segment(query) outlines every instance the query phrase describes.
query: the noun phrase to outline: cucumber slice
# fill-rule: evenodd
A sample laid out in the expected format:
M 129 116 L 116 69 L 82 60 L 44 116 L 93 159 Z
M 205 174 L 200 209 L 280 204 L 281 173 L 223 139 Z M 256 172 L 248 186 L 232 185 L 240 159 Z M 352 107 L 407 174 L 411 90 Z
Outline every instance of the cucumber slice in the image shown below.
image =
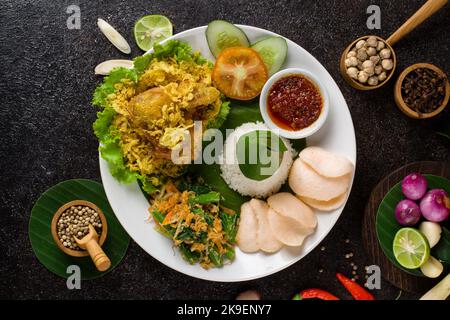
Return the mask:
M 270 76 L 279 70 L 280 70 L 286 58 L 288 49 L 286 40 L 284 38 L 276 36 L 268 36 L 270 37 L 265 37 L 252 45 L 251 48 L 258 52 L 263 60 L 266 66 Z
M 250 45 L 249 41 L 245 33 L 241 29 L 230 23 L 226 21 L 222 20 L 214 20 L 208 24 L 206 31 L 206 36 L 209 47 L 212 53 L 216 58 L 223 49 L 230 47 L 234 47 L 238 46 L 245 47 L 249 47 Z

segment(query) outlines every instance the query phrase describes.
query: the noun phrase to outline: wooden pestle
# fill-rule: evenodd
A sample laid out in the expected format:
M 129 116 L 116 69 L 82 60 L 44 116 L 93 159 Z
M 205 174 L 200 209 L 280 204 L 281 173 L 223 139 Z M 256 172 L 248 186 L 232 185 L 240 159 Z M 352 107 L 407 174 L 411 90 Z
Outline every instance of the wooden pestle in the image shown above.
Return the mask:
M 83 249 L 87 250 L 93 261 L 96 267 L 100 271 L 106 271 L 111 266 L 111 262 L 100 246 L 98 242 L 98 235 L 95 229 L 92 224 L 89 224 L 89 233 L 81 239 L 75 238 L 78 245 Z

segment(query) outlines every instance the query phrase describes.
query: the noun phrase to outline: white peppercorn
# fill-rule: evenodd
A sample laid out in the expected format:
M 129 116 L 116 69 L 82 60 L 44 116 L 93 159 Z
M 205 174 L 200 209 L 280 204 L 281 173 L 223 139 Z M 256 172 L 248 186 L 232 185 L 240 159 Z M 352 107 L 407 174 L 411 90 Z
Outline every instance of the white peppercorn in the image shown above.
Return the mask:
M 381 64 L 383 68 L 383 69 L 387 70 L 391 70 L 393 67 L 393 61 L 390 59 L 383 59 L 381 63 Z
M 376 65 L 378 66 L 375 66 L 374 70 L 375 74 L 379 75 L 380 74 L 383 72 L 383 67 L 380 65 Z
M 377 47 L 378 40 L 377 39 L 375 36 L 370 36 L 367 40 L 366 42 L 368 46 L 373 47 Z
M 379 54 L 382 59 L 387 59 L 391 57 L 391 50 L 387 48 L 385 48 L 381 50 Z
M 359 72 L 357 68 L 353 67 L 351 67 L 346 70 L 346 71 L 349 76 L 354 79 L 357 79 L 358 77 L 358 72 Z
M 358 62 L 358 59 L 355 57 L 351 57 L 346 59 L 345 60 L 345 65 L 348 67 L 352 67 L 357 66 Z
M 376 66 L 380 61 L 381 60 L 379 56 L 377 55 L 373 55 L 375 56 L 372 56 L 369 58 L 371 62 L 372 60 L 373 65 Z
M 365 72 L 370 76 L 374 75 L 375 71 L 374 73 L 374 68 L 373 66 L 371 67 L 363 68 L 364 73 Z
M 362 64 L 363 62 L 359 60 L 358 61 L 357 68 L 360 70 L 362 70 Z
M 364 40 L 360 40 L 356 43 L 355 48 L 358 49 L 363 48 L 366 43 L 366 41 Z
M 57 230 L 58 238 L 64 247 L 76 250 L 82 250 L 77 244 L 74 237 L 82 238 L 89 232 L 88 228 L 89 222 L 95 227 L 98 234 L 101 235 L 102 229 L 101 219 L 96 211 L 88 207 L 80 206 L 73 206 L 62 213 L 57 223 Z
M 380 82 L 385 80 L 387 77 L 387 75 L 385 71 L 384 71 L 378 75 L 378 79 Z
M 379 80 L 377 76 L 373 76 L 369 77 L 369 78 L 367 82 L 369 85 L 374 86 L 378 85 L 378 82 Z
M 385 44 L 384 41 L 378 41 L 376 49 L 378 50 L 376 51 L 380 51 L 385 48 Z
M 357 58 L 361 61 L 365 61 L 368 57 L 367 52 L 365 48 L 360 48 L 359 50 L 358 48 L 357 54 Z
M 364 71 L 360 71 L 358 74 L 358 81 L 362 83 L 366 83 L 368 79 L 369 75 Z
M 392 53 L 384 41 L 378 40 L 376 36 L 371 36 L 366 39 L 357 41 L 356 43 L 347 54 L 344 61 L 347 75 L 351 78 L 364 84 L 366 83 L 371 86 L 375 86 L 386 79 L 389 72 L 394 67 L 392 58 L 391 60 Z
M 371 60 L 367 60 L 362 63 L 362 67 L 363 69 L 366 68 L 374 67 L 374 65 L 372 61 Z
M 377 54 L 377 50 L 373 47 L 369 47 L 368 49 L 367 47 L 367 51 L 366 49 L 368 55 L 371 56 L 375 56 Z

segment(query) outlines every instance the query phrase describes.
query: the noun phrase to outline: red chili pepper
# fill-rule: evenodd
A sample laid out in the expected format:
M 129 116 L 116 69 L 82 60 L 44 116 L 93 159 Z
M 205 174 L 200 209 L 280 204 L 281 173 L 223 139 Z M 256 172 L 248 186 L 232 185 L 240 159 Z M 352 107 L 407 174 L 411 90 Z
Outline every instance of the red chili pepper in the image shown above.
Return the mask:
M 313 289 L 307 289 L 300 292 L 299 294 L 294 297 L 294 300 L 309 299 L 331 300 L 339 300 L 337 297 L 327 291 L 315 288 L 311 288 Z
M 375 300 L 374 296 L 369 292 L 358 284 L 350 279 L 339 273 L 337 273 L 336 276 L 341 283 L 353 297 L 356 300 Z

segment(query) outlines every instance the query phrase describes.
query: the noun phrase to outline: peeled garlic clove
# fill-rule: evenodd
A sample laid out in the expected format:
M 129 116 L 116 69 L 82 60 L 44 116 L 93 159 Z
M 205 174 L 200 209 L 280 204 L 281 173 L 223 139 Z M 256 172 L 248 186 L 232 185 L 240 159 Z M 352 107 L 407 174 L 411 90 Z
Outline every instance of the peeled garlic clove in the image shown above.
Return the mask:
M 131 53 L 131 49 L 125 38 L 108 23 L 104 20 L 100 18 L 99 18 L 97 22 L 97 24 L 100 30 L 115 47 L 124 53 L 128 54 Z
M 433 248 L 439 241 L 441 237 L 441 233 L 442 231 L 441 227 L 438 223 L 427 221 L 425 221 L 420 224 L 419 229 L 422 233 L 427 239 L 431 248 Z
M 431 255 L 428 260 L 420 267 L 420 269 L 424 275 L 430 278 L 437 278 L 441 274 L 443 270 L 443 266 L 441 262 L 433 257 Z
M 119 59 L 115 60 L 108 60 L 103 62 L 96 66 L 94 70 L 95 74 L 104 75 L 108 75 L 112 69 L 119 67 L 123 67 L 129 69 L 133 68 L 133 61 L 129 60 L 122 60 Z

